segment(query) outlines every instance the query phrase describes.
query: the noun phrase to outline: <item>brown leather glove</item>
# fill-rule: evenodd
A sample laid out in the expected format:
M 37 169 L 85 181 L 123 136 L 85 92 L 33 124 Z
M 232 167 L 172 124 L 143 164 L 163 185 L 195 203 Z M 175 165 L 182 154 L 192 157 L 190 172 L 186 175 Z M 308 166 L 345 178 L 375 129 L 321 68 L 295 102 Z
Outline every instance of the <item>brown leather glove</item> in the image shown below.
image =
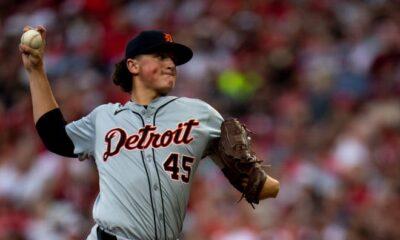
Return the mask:
M 253 203 L 258 204 L 259 202 L 259 196 L 267 177 L 265 170 L 266 166 L 261 166 L 262 160 L 257 159 L 257 158 L 251 149 L 251 140 L 248 129 L 236 119 L 228 119 L 223 122 L 221 126 L 221 133 L 217 152 L 221 160 L 223 166 L 222 171 L 232 185 L 243 194 L 241 199 L 244 197 L 254 208 Z

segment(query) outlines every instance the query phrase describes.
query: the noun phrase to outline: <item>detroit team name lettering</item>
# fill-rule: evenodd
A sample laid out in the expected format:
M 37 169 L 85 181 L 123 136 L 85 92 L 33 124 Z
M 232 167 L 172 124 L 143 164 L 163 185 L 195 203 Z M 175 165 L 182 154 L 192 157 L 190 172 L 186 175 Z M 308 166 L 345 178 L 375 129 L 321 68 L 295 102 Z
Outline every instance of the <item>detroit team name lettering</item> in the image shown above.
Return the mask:
M 167 130 L 161 134 L 156 132 L 157 127 L 152 125 L 147 125 L 139 130 L 137 133 L 129 136 L 124 129 L 120 128 L 116 128 L 112 129 L 107 133 L 105 137 L 105 141 L 107 148 L 103 156 L 103 160 L 106 161 L 111 156 L 117 155 L 123 148 L 130 150 L 138 149 L 140 150 L 145 149 L 149 147 L 158 148 L 162 147 L 166 147 L 173 143 L 178 144 L 188 144 L 193 141 L 194 138 L 191 136 L 191 132 L 194 126 L 199 126 L 199 121 L 192 119 L 188 121 L 183 123 L 179 123 L 175 130 Z M 117 143 L 113 147 L 113 141 Z

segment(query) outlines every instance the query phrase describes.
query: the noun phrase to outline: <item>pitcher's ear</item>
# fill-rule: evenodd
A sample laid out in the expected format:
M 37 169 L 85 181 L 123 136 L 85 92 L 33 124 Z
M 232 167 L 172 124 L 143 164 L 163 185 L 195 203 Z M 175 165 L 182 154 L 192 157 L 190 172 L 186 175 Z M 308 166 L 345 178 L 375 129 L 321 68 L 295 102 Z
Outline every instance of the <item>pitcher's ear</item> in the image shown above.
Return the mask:
M 126 64 L 127 68 L 129 71 L 130 72 L 135 75 L 139 73 L 139 63 L 137 59 L 132 59 L 130 58 L 126 60 Z

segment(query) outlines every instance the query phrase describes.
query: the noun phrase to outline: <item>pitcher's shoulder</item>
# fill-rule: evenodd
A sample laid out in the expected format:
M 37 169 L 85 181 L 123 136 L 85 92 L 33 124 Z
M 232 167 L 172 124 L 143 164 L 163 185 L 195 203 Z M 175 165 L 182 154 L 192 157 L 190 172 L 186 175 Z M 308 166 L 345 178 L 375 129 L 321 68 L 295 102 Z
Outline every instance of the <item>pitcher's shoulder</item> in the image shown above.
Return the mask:
M 124 107 L 123 106 L 121 103 L 106 103 L 104 104 L 98 105 L 97 107 L 93 109 L 93 113 L 98 114 L 103 114 L 112 113 L 112 114 L 116 111 Z
M 181 97 L 177 99 L 177 101 L 188 105 L 193 107 L 194 106 L 206 108 L 212 108 L 212 106 L 206 102 L 202 100 L 197 98 Z
M 181 104 L 186 106 L 187 110 L 192 112 L 196 111 L 196 110 L 205 114 L 211 117 L 218 116 L 216 117 L 222 118 L 220 113 L 212 106 L 208 103 L 200 99 L 194 98 L 182 97 L 178 99 L 177 98 L 178 103 L 182 103 Z

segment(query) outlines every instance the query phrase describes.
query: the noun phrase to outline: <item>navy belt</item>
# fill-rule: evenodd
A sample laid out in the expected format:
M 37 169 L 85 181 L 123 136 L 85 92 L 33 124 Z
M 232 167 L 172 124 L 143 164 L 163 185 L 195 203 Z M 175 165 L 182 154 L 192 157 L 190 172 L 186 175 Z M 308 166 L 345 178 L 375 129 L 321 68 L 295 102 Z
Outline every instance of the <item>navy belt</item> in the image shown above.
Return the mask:
M 97 229 L 97 239 L 100 240 L 117 240 L 117 237 L 113 235 L 108 233 L 103 230 L 98 226 Z

